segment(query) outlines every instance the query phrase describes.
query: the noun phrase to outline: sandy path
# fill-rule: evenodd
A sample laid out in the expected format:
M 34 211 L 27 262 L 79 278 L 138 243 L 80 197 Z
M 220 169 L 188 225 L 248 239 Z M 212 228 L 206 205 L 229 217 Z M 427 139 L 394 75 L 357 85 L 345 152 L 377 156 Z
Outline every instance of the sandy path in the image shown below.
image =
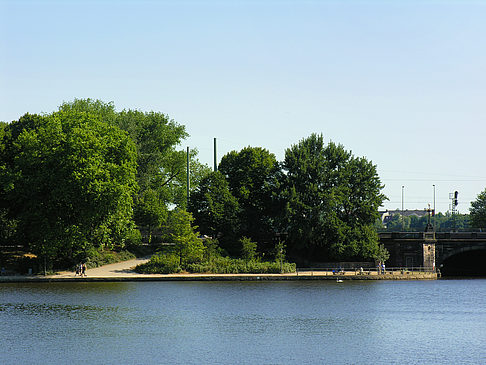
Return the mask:
M 87 277 L 125 277 L 140 276 L 142 275 L 132 271 L 134 267 L 142 263 L 149 261 L 149 258 L 138 258 L 133 260 L 124 261 L 95 268 L 87 270 Z M 74 277 L 76 273 L 68 271 L 64 271 L 51 276 L 56 278 L 63 277 Z

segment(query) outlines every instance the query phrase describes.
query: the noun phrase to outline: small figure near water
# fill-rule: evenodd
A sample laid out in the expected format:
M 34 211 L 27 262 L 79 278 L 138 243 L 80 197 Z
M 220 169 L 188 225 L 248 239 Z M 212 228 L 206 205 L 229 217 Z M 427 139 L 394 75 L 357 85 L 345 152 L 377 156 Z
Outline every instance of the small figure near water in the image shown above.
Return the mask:
M 85 263 L 82 263 L 81 268 L 81 276 L 87 276 L 86 271 L 87 268 Z

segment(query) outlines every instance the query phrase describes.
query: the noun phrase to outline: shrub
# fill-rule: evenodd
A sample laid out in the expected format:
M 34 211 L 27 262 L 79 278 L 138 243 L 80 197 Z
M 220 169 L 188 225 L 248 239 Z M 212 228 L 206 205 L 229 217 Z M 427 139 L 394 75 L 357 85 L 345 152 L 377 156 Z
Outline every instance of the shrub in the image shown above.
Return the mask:
M 152 274 L 164 274 L 177 273 L 182 271 L 182 270 L 179 264 L 180 261 L 177 255 L 173 253 L 160 253 L 151 257 L 150 261 L 146 263 L 138 265 L 134 270 L 139 273 Z
M 257 243 L 252 241 L 251 240 L 251 239 L 246 237 L 242 237 L 239 241 L 241 245 L 241 257 L 246 260 L 253 260 L 256 256 L 257 252 L 256 251 L 257 247 Z
M 88 268 L 93 268 L 122 261 L 129 260 L 135 258 L 135 255 L 130 252 L 126 251 L 119 251 L 121 252 L 102 250 L 92 249 L 87 252 L 88 257 L 85 261 Z
M 188 263 L 182 267 L 179 266 L 180 261 L 178 255 L 174 252 L 167 252 L 154 255 L 149 262 L 136 266 L 135 271 L 139 273 L 152 274 L 168 274 L 181 272 L 183 269 L 192 273 L 234 274 L 254 274 L 277 273 L 289 273 L 297 271 L 295 263 L 267 262 L 263 262 L 255 259 L 251 260 L 237 259 L 226 257 L 217 256 L 202 262 L 198 262 Z
M 282 263 L 282 272 L 280 262 L 262 262 L 254 260 L 233 259 L 226 257 L 219 257 L 210 262 L 205 262 L 197 264 L 190 264 L 185 267 L 188 272 L 199 273 L 230 274 L 248 273 L 253 274 L 278 273 L 286 273 L 295 272 L 296 268 L 295 263 Z

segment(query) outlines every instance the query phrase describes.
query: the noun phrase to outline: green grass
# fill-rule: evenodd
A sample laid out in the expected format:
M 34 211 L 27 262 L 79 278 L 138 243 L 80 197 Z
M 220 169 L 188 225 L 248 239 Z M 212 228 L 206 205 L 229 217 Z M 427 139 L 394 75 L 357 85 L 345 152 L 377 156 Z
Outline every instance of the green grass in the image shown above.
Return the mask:
M 165 253 L 153 256 L 149 262 L 137 266 L 134 270 L 140 273 L 153 274 L 162 274 L 177 273 L 183 271 L 194 273 L 225 274 L 245 274 L 291 273 L 296 271 L 296 265 L 293 263 L 283 263 L 281 268 L 280 262 L 269 262 L 254 260 L 235 259 L 227 257 L 219 257 L 205 262 L 188 264 L 180 268 L 178 257 L 174 254 L 170 253 Z

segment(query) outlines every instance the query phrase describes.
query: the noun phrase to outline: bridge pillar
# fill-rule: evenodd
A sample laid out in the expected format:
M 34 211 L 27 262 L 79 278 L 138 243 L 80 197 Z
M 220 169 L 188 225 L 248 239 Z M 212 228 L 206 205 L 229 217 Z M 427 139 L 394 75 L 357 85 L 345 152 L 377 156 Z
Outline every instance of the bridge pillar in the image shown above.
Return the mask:
M 422 245 L 423 267 L 430 270 L 435 270 L 436 266 L 436 243 L 437 241 L 435 237 L 435 232 L 431 229 L 426 229 L 423 236 L 424 240 Z
M 435 242 L 424 242 L 422 246 L 423 250 L 423 267 L 430 270 L 435 270 L 436 265 L 435 258 Z

